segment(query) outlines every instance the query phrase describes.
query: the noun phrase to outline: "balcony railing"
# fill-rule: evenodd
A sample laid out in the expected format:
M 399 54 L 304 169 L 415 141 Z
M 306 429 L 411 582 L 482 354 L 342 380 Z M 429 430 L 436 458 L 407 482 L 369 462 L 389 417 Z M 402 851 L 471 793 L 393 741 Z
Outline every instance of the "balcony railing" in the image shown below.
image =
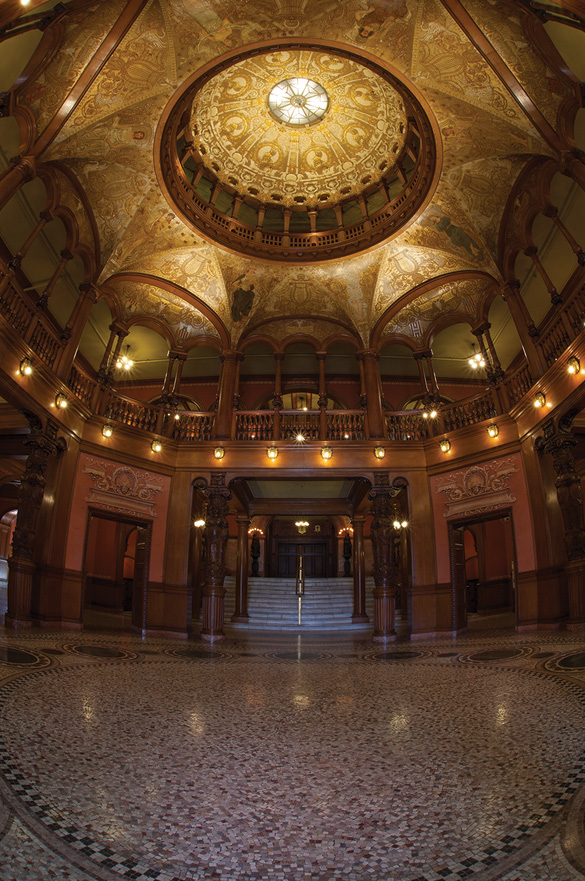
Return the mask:
M 170 437 L 179 442 L 209 441 L 214 437 L 214 412 L 169 411 L 167 407 L 133 400 L 98 382 L 77 360 L 69 369 L 66 382 L 72 393 L 88 408 L 94 407 L 100 415 L 131 427 Z M 436 421 L 427 422 L 418 411 L 385 412 L 386 440 L 398 442 L 419 441 L 443 431 L 452 431 L 490 419 L 516 405 L 529 392 L 535 381 L 524 363 L 513 372 L 503 376 L 498 385 L 468 399 L 443 406 Z M 235 411 L 231 438 L 246 441 L 269 441 L 293 439 L 301 432 L 307 441 L 365 440 L 369 438 L 367 413 L 362 410 L 301 411 L 295 410 L 264 410 L 260 411 Z M 64 371 L 63 356 L 67 341 L 50 313 L 36 308 L 35 299 L 0 262 L 0 317 L 30 348 L 46 366 L 54 371 Z M 550 310 L 535 339 L 547 365 L 551 366 L 584 329 L 585 287 L 578 269 L 563 291 L 565 299 L 561 306 Z
M 443 424 L 443 430 L 448 432 L 491 419 L 498 415 L 498 411 L 490 393 L 473 396 L 467 399 L 443 406 L 440 411 Z

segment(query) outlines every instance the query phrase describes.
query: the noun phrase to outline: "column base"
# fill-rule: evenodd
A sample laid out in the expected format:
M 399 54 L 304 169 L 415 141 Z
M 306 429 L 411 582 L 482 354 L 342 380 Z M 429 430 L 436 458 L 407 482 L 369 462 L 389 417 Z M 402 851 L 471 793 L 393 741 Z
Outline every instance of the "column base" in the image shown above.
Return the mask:
M 225 635 L 223 632 L 217 633 L 203 632 L 203 630 L 200 634 L 200 638 L 204 641 L 213 642 L 219 642 L 225 640 Z
M 231 618 L 231 623 L 244 623 L 244 624 L 249 622 L 249 616 L 247 615 L 238 615 L 234 614 Z
M 389 635 L 378 635 L 374 634 L 372 638 L 374 643 L 385 643 L 396 642 L 397 638 L 396 632 Z
M 370 619 L 368 615 L 354 614 L 351 619 L 353 624 L 369 623 Z
M 6 613 L 4 617 L 4 625 L 6 629 L 18 630 L 33 629 L 34 623 L 31 618 L 20 618 L 14 617 Z

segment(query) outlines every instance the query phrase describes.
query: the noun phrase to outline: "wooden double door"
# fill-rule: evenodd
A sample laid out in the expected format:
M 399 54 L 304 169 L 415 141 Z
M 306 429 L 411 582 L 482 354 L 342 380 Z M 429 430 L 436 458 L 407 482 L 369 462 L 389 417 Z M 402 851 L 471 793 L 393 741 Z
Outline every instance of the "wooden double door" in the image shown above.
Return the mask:
M 297 572 L 298 557 L 301 552 L 304 559 L 304 567 L 305 577 L 309 578 L 328 577 L 328 550 L 326 541 L 295 543 L 280 541 L 277 546 L 277 577 L 295 577 Z

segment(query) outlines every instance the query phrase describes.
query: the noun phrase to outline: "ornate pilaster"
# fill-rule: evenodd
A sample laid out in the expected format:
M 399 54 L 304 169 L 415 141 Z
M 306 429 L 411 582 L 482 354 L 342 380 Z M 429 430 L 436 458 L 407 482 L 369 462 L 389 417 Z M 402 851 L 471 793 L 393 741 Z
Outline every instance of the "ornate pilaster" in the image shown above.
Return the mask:
M 235 595 L 235 610 L 231 620 L 235 623 L 247 623 L 249 619 L 247 606 L 248 598 L 248 528 L 251 520 L 246 516 L 237 516 L 238 534 Z
M 577 411 L 572 411 L 559 419 L 557 423 L 552 419 L 543 424 L 543 435 L 536 439 L 535 445 L 538 450 L 550 455 L 556 475 L 555 485 L 565 533 L 565 545 L 569 564 L 566 568 L 568 580 L 570 627 L 585 628 L 585 526 L 583 510 L 583 501 L 580 478 L 576 470 L 572 448 L 578 443 L 571 431 L 571 425 Z
M 32 413 L 24 412 L 32 430 L 31 434 L 23 442 L 28 451 L 25 471 L 21 479 L 18 501 L 18 513 L 12 545 L 12 556 L 9 561 L 8 590 L 8 600 L 5 626 L 13 628 L 24 627 L 28 628 L 32 626 L 31 602 L 33 573 L 35 569 L 34 558 L 37 520 L 44 494 L 46 473 L 49 457 L 64 449 L 64 440 L 57 438 L 57 423 L 49 422 L 44 432 L 41 420 Z
M 228 525 L 227 520 L 228 502 L 232 495 L 225 485 L 225 475 L 221 473 L 211 475 L 209 488 L 204 478 L 197 478 L 194 482 L 194 486 L 202 490 L 208 498 L 205 529 L 206 555 L 204 566 L 204 576 L 201 638 L 211 640 L 224 638 L 223 628 L 224 624 L 225 590 L 223 585 L 225 572 L 225 555 L 228 538 Z
M 375 485 L 367 497 L 372 501 L 371 512 L 373 518 L 370 530 L 373 554 L 374 600 L 374 641 L 382 641 L 395 637 L 395 612 L 398 587 L 396 580 L 396 571 L 393 559 L 393 499 L 398 491 L 389 485 L 389 478 L 387 474 L 376 474 L 374 477 Z
M 364 525 L 365 517 L 357 515 L 352 518 L 352 523 L 354 531 L 353 540 L 353 571 L 354 605 L 352 617 L 352 623 L 369 623 L 369 618 L 366 612 L 365 575 Z M 345 542 L 344 544 L 344 557 L 345 555 Z
M 381 380 L 377 353 L 372 350 L 365 350 L 360 353 L 362 358 L 365 394 L 367 405 L 367 416 L 370 438 L 386 438 L 386 426 L 382 406 Z

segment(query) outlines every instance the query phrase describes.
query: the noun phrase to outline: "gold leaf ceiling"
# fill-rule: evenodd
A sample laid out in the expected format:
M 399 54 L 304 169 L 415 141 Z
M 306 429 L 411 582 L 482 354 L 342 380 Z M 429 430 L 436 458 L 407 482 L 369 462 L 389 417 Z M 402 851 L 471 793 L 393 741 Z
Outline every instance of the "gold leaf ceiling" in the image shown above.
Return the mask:
M 532 155 L 550 156 L 551 149 L 514 95 L 439 0 L 150 0 L 67 120 L 44 158 L 66 163 L 79 180 L 93 209 L 102 251 L 101 284 L 122 272 L 155 276 L 179 286 L 205 304 L 231 333 L 231 343 L 278 322 L 281 328 L 305 321 L 333 334 L 336 326 L 359 336 L 365 345 L 379 318 L 420 284 L 435 285 L 434 309 L 451 310 L 459 289 L 444 290 L 446 273 L 484 272 L 501 282 L 495 261 L 500 224 L 507 198 L 520 171 Z M 264 54 L 227 68 L 198 95 L 198 139 L 227 178 L 236 152 L 239 165 L 261 176 L 266 193 L 280 192 L 285 199 L 316 193 L 325 178 L 331 190 L 353 185 L 400 142 L 401 100 L 386 82 L 345 60 L 337 71 L 326 48 L 329 42 L 364 52 L 401 75 L 423 102 L 443 148 L 442 165 L 427 205 L 407 228 L 369 254 L 324 265 L 278 267 L 230 254 L 191 232 L 164 199 L 158 182 L 156 133 L 165 110 L 183 83 L 207 64 L 260 41 L 273 42 Z M 551 71 L 523 32 L 519 17 L 496 0 L 464 0 L 464 4 L 544 118 L 555 127 L 558 110 L 572 88 L 558 72 Z M 124 0 L 106 0 L 67 22 L 67 43 L 37 83 L 22 97 L 43 128 L 125 6 Z M 332 103 L 323 121 L 297 134 L 268 118 L 267 93 L 280 78 L 303 71 L 323 84 Z M 253 287 L 252 305 L 245 316 L 234 310 L 234 292 Z M 286 50 L 285 41 L 308 40 L 313 48 Z M 232 99 L 237 99 L 243 127 L 234 123 Z M 376 108 L 367 121 L 361 109 L 365 102 Z M 144 304 L 154 310 L 150 293 Z M 240 94 L 229 94 L 239 81 Z
M 402 99 L 392 87 L 376 73 L 348 59 L 322 52 L 282 50 L 247 59 L 218 74 L 200 90 L 194 102 L 191 119 L 194 143 L 202 154 L 204 163 L 214 169 L 221 182 L 236 181 L 239 188 L 252 188 L 259 200 L 271 202 L 276 195 L 280 204 L 291 205 L 297 201 L 315 203 L 319 197 L 338 202 L 344 196 L 362 191 L 364 183 L 377 182 L 399 154 L 404 144 L 407 119 Z M 278 122 L 273 118 L 266 98 L 277 83 L 289 77 L 305 77 L 321 85 L 329 97 L 329 106 L 323 118 L 312 125 L 296 127 Z

